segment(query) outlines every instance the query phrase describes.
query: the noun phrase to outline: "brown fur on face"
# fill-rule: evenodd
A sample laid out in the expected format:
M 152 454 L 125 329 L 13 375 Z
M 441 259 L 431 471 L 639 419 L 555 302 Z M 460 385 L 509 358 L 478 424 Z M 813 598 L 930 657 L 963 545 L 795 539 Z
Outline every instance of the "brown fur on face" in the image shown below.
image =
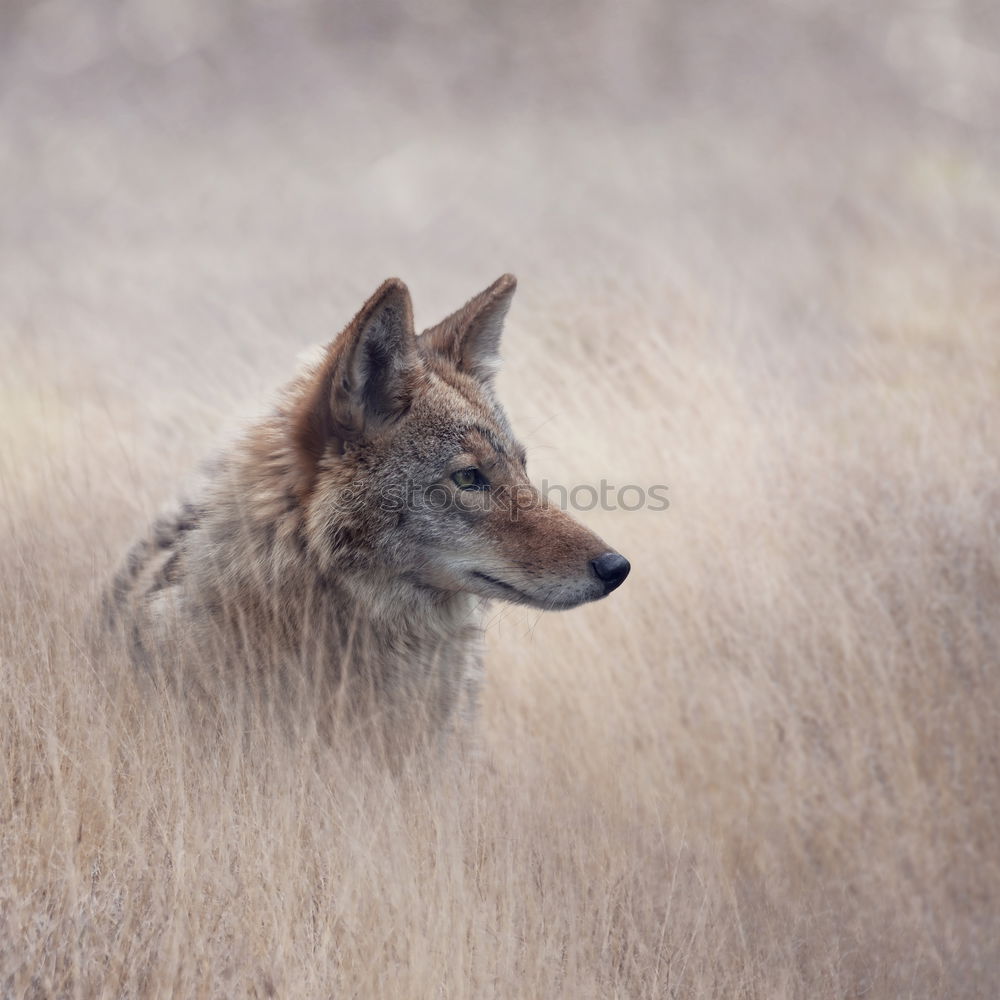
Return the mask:
M 387 281 L 335 342 L 304 392 L 292 428 L 302 467 L 315 472 L 305 491 L 313 537 L 324 565 L 332 568 L 342 559 L 360 560 L 444 592 L 464 592 L 550 608 L 566 608 L 604 595 L 605 588 L 590 566 L 609 547 L 563 512 L 546 503 L 526 478 L 523 447 L 517 442 L 493 389 L 502 323 L 517 283 L 507 274 L 444 321 L 417 337 L 404 285 Z M 489 486 L 468 495 L 450 481 L 461 468 L 477 468 Z M 442 498 L 438 509 L 407 501 L 399 511 L 385 497 L 414 496 Z M 374 342 L 383 362 L 378 366 L 365 362 Z M 345 511 L 344 495 L 349 493 L 353 510 Z

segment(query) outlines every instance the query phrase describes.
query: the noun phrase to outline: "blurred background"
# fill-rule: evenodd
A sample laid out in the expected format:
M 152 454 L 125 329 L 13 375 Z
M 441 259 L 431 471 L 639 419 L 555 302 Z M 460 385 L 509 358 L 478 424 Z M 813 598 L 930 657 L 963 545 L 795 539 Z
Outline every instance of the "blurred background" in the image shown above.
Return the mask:
M 928 226 L 948 227 L 965 247 L 991 253 L 978 216 L 995 209 L 994 164 L 1000 96 L 1000 15 L 993 4 L 973 0 L 704 2 L 403 3 L 290 0 L 7 0 L 0 13 L 3 322 L 61 331 L 74 343 L 121 329 L 154 334 L 169 346 L 194 322 L 215 333 L 248 323 L 321 340 L 385 274 L 398 273 L 413 285 L 419 316 L 428 322 L 506 269 L 519 273 L 526 299 L 556 285 L 567 299 L 613 286 L 656 295 L 665 311 L 679 286 L 734 316 L 751 295 L 756 326 L 761 306 L 834 338 L 850 332 L 823 300 L 865 267 L 843 244 L 920 240 Z M 914 232 L 875 225 L 902 210 Z M 118 344 L 138 366 L 155 363 L 147 351 Z

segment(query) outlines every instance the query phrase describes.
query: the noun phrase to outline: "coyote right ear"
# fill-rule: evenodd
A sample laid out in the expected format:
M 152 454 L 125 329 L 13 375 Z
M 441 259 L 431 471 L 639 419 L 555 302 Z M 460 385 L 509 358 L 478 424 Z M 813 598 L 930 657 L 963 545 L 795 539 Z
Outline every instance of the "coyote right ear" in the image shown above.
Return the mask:
M 391 424 L 408 410 L 422 367 L 416 344 L 410 296 L 406 285 L 398 279 L 389 279 L 380 286 L 347 327 L 327 348 L 326 355 L 307 387 L 292 416 L 292 436 L 310 485 L 321 457 L 331 448 L 342 453 L 345 442 L 358 439 Z
M 503 323 L 516 288 L 516 278 L 510 274 L 505 274 L 486 289 L 473 298 L 460 309 L 421 335 L 420 340 L 421 346 L 451 361 L 456 368 L 489 385 L 499 366 L 499 343 L 503 328 Z

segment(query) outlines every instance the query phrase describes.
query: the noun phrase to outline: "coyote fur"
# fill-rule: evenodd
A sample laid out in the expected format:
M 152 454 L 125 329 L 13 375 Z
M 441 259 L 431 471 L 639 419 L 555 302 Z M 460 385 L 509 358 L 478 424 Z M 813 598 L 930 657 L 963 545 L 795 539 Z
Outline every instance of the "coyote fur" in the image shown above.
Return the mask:
M 448 318 L 418 336 L 415 332 L 409 291 L 397 278 L 385 281 L 315 363 L 291 382 L 271 414 L 252 425 L 210 468 L 205 485 L 134 545 L 110 589 L 108 619 L 125 632 L 134 658 L 143 661 L 172 634 L 214 653 L 223 650 L 257 672 L 284 671 L 307 659 L 339 687 L 349 674 L 361 677 L 383 702 L 405 703 L 423 691 L 436 724 L 445 725 L 459 706 L 473 705 L 481 676 L 482 609 L 492 599 L 547 609 L 568 609 L 606 595 L 625 579 L 630 563 L 529 485 L 524 455 L 493 390 L 502 328 L 517 282 L 506 274 Z

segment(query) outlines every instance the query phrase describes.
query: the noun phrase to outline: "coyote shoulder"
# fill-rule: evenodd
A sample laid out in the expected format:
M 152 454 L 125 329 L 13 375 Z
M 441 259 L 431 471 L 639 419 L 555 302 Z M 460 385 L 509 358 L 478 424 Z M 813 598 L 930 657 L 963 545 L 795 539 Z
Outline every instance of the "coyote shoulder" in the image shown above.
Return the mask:
M 527 479 L 524 454 L 494 393 L 500 335 L 516 282 L 507 274 L 446 319 L 417 336 L 407 287 L 397 279 L 386 280 L 316 362 L 289 384 L 272 414 L 252 425 L 216 462 L 204 485 L 132 547 L 108 595 L 110 620 L 127 635 L 134 658 L 147 659 L 172 634 L 196 645 L 206 662 L 242 660 L 258 673 L 283 672 L 306 660 L 339 685 L 347 674 L 364 678 L 370 691 L 400 704 L 423 692 L 437 723 L 444 723 L 463 699 L 473 700 L 480 676 L 481 609 L 491 599 L 565 610 L 604 596 L 624 581 L 630 563 L 560 509 L 548 504 Z

